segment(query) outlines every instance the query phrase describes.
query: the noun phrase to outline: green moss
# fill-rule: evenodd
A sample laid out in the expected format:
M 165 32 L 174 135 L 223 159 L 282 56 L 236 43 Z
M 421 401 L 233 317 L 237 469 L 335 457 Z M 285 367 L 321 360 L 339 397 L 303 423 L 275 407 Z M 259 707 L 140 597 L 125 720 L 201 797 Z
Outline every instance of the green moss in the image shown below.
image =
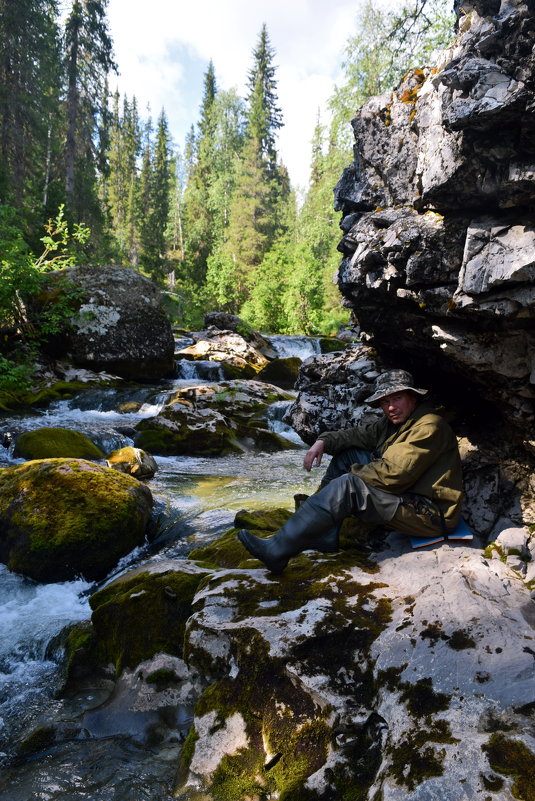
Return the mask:
M 17 751 L 20 757 L 26 757 L 47 749 L 51 747 L 55 741 L 55 729 L 51 726 L 43 726 L 35 730 L 19 744 Z
M 213 711 L 217 712 L 213 732 L 223 727 L 228 717 L 238 711 L 243 717 L 249 745 L 234 754 L 225 756 L 213 775 L 210 790 L 212 796 L 220 801 L 235 801 L 251 795 L 276 793 L 278 798 L 288 801 L 306 797 L 300 794 L 307 777 L 319 769 L 326 760 L 331 734 L 326 718 L 327 712 L 315 706 L 309 694 L 302 691 L 292 683 L 286 674 L 284 661 L 269 657 L 267 643 L 256 630 L 245 628 L 237 632 L 232 644 L 234 658 L 240 673 L 234 678 L 226 677 L 210 686 L 202 695 L 195 708 L 195 716 L 201 717 Z
M 495 542 L 491 542 L 483 551 L 483 556 L 488 559 L 492 559 L 495 551 L 499 556 L 500 560 L 505 563 L 507 558 L 505 553 L 503 549 L 500 545 Z
M 257 373 L 252 365 L 245 363 L 241 366 L 236 365 L 225 361 L 221 361 L 220 365 L 222 369 L 225 380 L 244 379 L 252 379 L 256 378 Z
M 401 675 L 407 667 L 407 662 L 402 665 L 397 667 L 393 666 L 378 672 L 376 682 L 378 690 L 385 688 L 392 692 L 402 686 Z
M 17 408 L 32 407 L 43 407 L 56 400 L 71 399 L 76 392 L 86 390 L 88 387 L 87 383 L 77 382 L 65 382 L 59 381 L 48 387 L 37 388 L 32 390 L 25 389 L 18 391 L 7 391 L 0 393 L 0 411 L 9 411 Z
M 430 641 L 430 646 L 435 646 L 439 639 L 446 639 L 442 625 L 441 621 L 436 621 L 432 624 L 429 624 L 426 628 L 421 631 L 419 636 L 423 639 L 426 639 Z
M 347 344 L 347 343 L 335 337 L 320 337 L 319 342 L 321 354 L 326 354 L 338 351 L 344 350 Z
M 74 458 L 97 459 L 105 458 L 103 452 L 84 434 L 77 431 L 61 428 L 45 427 L 25 432 L 17 438 L 13 456 L 22 457 L 29 460 L 66 457 Z
M 65 644 L 66 679 L 63 692 L 68 691 L 80 679 L 90 674 L 97 668 L 99 661 L 95 646 L 96 642 L 93 626 L 89 620 L 73 625 L 68 633 Z
M 3 535 L 0 544 L 0 558 L 12 570 L 44 582 L 69 580 L 81 574 L 88 580 L 98 580 L 104 577 L 122 556 L 143 542 L 152 504 L 151 491 L 131 477 L 81 459 L 48 459 L 27 462 L 23 465 L 7 468 L 0 473 L 0 521 Z
M 120 579 L 91 596 L 90 604 L 93 611 L 92 618 L 100 661 L 114 663 L 117 675 L 126 667 L 134 668 L 141 662 L 161 652 L 182 657 L 185 625 L 192 612 L 192 603 L 203 574 L 180 572 L 157 574 L 141 572 L 130 578 Z
M 184 454 L 200 456 L 223 455 L 235 452 L 242 452 L 242 448 L 237 442 L 235 433 L 229 428 L 222 425 L 211 431 L 207 428 L 191 429 L 186 425 L 179 429 L 172 430 L 158 425 L 154 419 L 141 421 L 136 427 L 138 431 L 135 437 L 135 446 L 151 453 L 162 455 L 179 455 Z
M 490 775 L 480 774 L 481 783 L 485 789 L 494 792 L 499 792 L 503 788 L 504 784 L 504 780 L 499 777 L 495 775 Z
M 241 510 L 237 512 L 234 521 L 234 527 L 237 529 L 244 528 L 255 531 L 276 532 L 281 528 L 291 515 L 287 509 L 281 508 L 275 508 L 267 510 Z
M 444 772 L 443 763 L 445 752 L 442 748 L 439 752 L 431 746 L 417 746 L 413 739 L 408 739 L 401 742 L 399 746 L 392 749 L 391 755 L 392 759 L 391 772 L 397 784 L 406 786 L 411 792 L 427 778 L 442 776 Z
M 299 368 L 302 362 L 298 357 L 290 357 L 288 358 L 278 358 L 268 363 L 258 374 L 257 379 L 261 380 L 283 388 L 293 388 L 296 382 Z
M 444 749 L 437 750 L 428 743 L 450 744 L 454 745 L 460 743 L 459 739 L 453 737 L 448 722 L 443 719 L 433 720 L 428 716 L 424 722 L 426 726 L 409 732 L 399 745 L 391 748 L 391 772 L 397 783 L 406 786 L 411 792 L 418 785 L 428 778 L 444 775 L 443 762 L 446 753 Z
M 152 672 L 145 677 L 147 683 L 155 685 L 157 690 L 160 691 L 179 685 L 181 681 L 177 675 L 173 670 L 165 669 L 159 669 Z
M 195 744 L 199 738 L 199 736 L 193 725 L 190 729 L 182 747 L 180 754 L 175 782 L 177 787 L 181 787 L 186 781 L 189 769 L 195 750 Z
M 441 711 L 446 710 L 449 706 L 451 696 L 433 690 L 431 678 L 425 678 L 418 680 L 415 684 L 405 683 L 402 686 L 402 692 L 400 699 L 407 704 L 410 713 L 415 717 L 421 717 Z
M 514 797 L 523 801 L 535 801 L 535 755 L 523 742 L 507 738 L 503 734 L 494 733 L 486 744 L 482 746 L 482 750 L 486 753 L 491 767 L 496 773 L 514 778 L 511 790 Z

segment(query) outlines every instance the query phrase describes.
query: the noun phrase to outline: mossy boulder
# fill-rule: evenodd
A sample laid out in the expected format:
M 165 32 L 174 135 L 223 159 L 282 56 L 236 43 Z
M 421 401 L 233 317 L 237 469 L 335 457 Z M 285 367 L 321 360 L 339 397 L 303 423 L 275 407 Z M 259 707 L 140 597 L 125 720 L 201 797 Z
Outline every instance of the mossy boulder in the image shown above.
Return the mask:
M 244 380 L 256 378 L 257 372 L 253 367 L 245 362 L 241 364 L 233 363 L 226 361 L 221 361 L 220 364 L 225 380 L 233 380 L 240 379 Z
M 114 451 L 106 456 L 106 463 L 109 467 L 132 476 L 140 480 L 144 480 L 152 478 L 158 470 L 157 464 L 154 458 L 150 454 L 139 448 L 129 446 Z
M 89 642 L 87 632 L 80 630 L 79 638 L 82 649 L 89 649 L 90 661 L 95 664 L 113 663 L 117 676 L 125 667 L 132 668 L 160 652 L 181 657 L 183 653 L 185 625 L 192 612 L 192 603 L 198 587 L 206 572 L 195 567 L 190 569 L 173 567 L 159 572 L 149 570 L 135 570 L 121 577 L 90 597 L 93 631 Z M 71 671 L 76 668 L 77 662 L 76 658 L 71 664 Z M 86 661 L 89 656 L 81 651 L 81 655 Z
M 82 575 L 87 581 L 103 579 L 122 556 L 143 543 L 152 505 L 152 495 L 147 487 L 129 476 L 82 459 L 58 459 L 32 461 L 2 470 L 0 474 L 0 559 L 13 571 L 43 582 L 67 581 Z
M 83 433 L 69 429 L 49 427 L 44 427 L 31 431 L 24 432 L 17 438 L 14 451 L 14 456 L 32 460 L 56 458 L 103 459 L 105 454 Z
M 196 409 L 189 403 L 176 403 L 164 409 L 158 416 L 143 420 L 136 426 L 137 432 L 135 439 L 136 447 L 161 455 L 175 455 L 186 454 L 199 456 L 222 455 L 234 452 L 241 452 L 242 449 L 238 443 L 235 429 L 231 428 L 224 416 L 217 411 L 209 409 Z
M 289 398 L 287 394 L 277 387 L 257 381 L 232 380 L 215 384 L 206 384 L 181 389 L 171 396 L 162 412 L 155 417 L 143 420 L 137 425 L 136 446 L 154 453 L 166 455 L 177 455 L 185 453 L 192 455 L 221 455 L 256 448 L 267 451 L 276 451 L 297 446 L 268 429 L 263 416 L 272 402 Z
M 319 342 L 321 354 L 326 354 L 338 351 L 345 350 L 347 343 L 336 337 L 320 337 Z
M 286 358 L 278 358 L 271 361 L 258 373 L 258 380 L 266 381 L 274 385 L 282 388 L 291 389 L 295 386 L 299 368 L 302 362 L 298 357 L 288 357 Z

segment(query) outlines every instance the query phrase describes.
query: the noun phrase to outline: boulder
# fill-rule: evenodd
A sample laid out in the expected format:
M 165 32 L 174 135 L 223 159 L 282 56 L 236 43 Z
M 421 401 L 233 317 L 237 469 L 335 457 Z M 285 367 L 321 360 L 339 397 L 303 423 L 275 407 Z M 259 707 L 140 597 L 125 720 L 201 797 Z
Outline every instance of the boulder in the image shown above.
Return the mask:
M 490 560 L 474 547 L 449 543 L 430 550 L 412 551 L 406 537 L 392 532 L 379 552 L 366 561 L 348 552 L 332 556 L 303 555 L 293 561 L 281 577 L 274 578 L 250 562 L 237 562 L 229 569 L 229 550 L 220 551 L 219 560 L 228 568 L 205 579 L 197 594 L 185 634 L 184 652 L 187 662 L 212 682 L 196 703 L 193 725 L 179 763 L 176 794 L 199 792 L 218 798 L 269 794 L 284 798 L 331 799 L 355 793 L 364 800 L 380 797 L 393 801 L 443 798 L 453 801 L 485 795 L 492 784 L 494 797 L 503 801 L 517 795 L 513 787 L 528 786 L 535 752 L 529 701 L 533 670 L 532 654 L 522 645 L 533 633 L 535 605 L 521 576 L 500 560 Z
M 204 315 L 204 324 L 208 329 L 214 327 L 223 331 L 228 330 L 238 333 L 248 341 L 268 359 L 275 358 L 277 355 L 269 340 L 236 315 L 222 312 L 211 312 Z
M 158 470 L 157 464 L 154 458 L 149 454 L 139 448 L 128 446 L 112 452 L 106 456 L 106 462 L 107 466 L 120 472 L 128 474 L 140 480 L 144 480 L 152 478 Z
M 247 370 L 248 374 L 243 377 L 252 377 L 268 363 L 266 357 L 240 334 L 230 330 L 223 331 L 211 325 L 205 332 L 194 332 L 195 344 L 179 350 L 175 355 L 179 358 L 186 358 L 194 360 L 208 360 L 220 362 L 224 362 L 231 367 L 242 370 Z
M 197 385 L 180 390 L 171 395 L 162 411 L 156 417 L 143 419 L 137 426 L 136 445 L 158 454 L 171 455 L 185 454 L 198 455 L 217 455 L 234 452 L 242 452 L 251 448 L 270 451 L 296 447 L 294 445 L 268 429 L 264 417 L 269 404 L 289 398 L 288 394 L 277 387 L 257 381 L 232 380 L 215 384 Z
M 298 396 L 288 409 L 284 417 L 285 422 L 291 425 L 306 443 L 312 444 L 321 432 L 354 426 L 369 419 L 375 418 L 379 412 L 364 405 L 365 399 L 373 393 L 374 382 L 381 369 L 372 350 L 365 345 L 348 345 L 345 350 L 335 353 L 309 357 L 300 368 L 296 385 Z
M 50 274 L 51 288 L 48 295 L 53 299 L 55 286 L 61 286 L 61 281 L 65 279 L 81 293 L 82 299 L 80 306 L 72 321 L 65 345 L 75 365 L 97 371 L 103 370 L 129 380 L 150 381 L 174 375 L 174 341 L 170 322 L 162 308 L 160 291 L 150 280 L 131 268 L 84 265 Z
M 93 658 L 103 664 L 112 663 L 117 676 L 125 667 L 133 668 L 160 652 L 182 657 L 185 625 L 192 612 L 192 602 L 200 583 L 207 572 L 188 562 L 182 566 L 169 562 L 162 562 L 145 569 L 136 569 L 121 576 L 91 596 L 90 601 L 92 612 L 91 619 L 93 630 L 92 644 Z
M 14 450 L 14 456 L 30 460 L 66 457 L 81 459 L 104 459 L 104 453 L 84 434 L 80 432 L 62 428 L 45 427 L 22 433 L 17 437 Z
M 276 386 L 287 389 L 292 389 L 296 383 L 299 366 L 301 365 L 301 360 L 296 357 L 290 357 L 286 358 L 276 358 L 269 362 L 257 375 L 258 380 L 265 381 Z
M 72 580 L 80 576 L 90 581 L 103 579 L 121 557 L 143 543 L 152 505 L 152 495 L 147 487 L 129 476 L 82 459 L 58 459 L 35 460 L 0 471 L 0 559 L 13 571 L 45 583 Z
M 337 280 L 346 306 L 353 309 L 365 341 L 390 365 L 427 374 L 427 384 L 442 398 L 443 390 L 468 400 L 467 419 L 475 413 L 496 431 L 496 417 L 489 414 L 491 408 L 499 412 L 499 426 L 506 449 L 511 440 L 522 441 L 535 420 L 533 370 L 535 356 L 534 317 L 535 233 L 530 209 L 535 199 L 534 167 L 535 157 L 533 110 L 535 95 L 534 19 L 531 4 L 524 1 L 482 2 L 459 5 L 458 37 L 430 68 L 411 71 L 394 91 L 367 100 L 352 121 L 355 134 L 354 162 L 343 173 L 335 192 L 336 206 L 343 213 L 340 249 L 343 254 Z

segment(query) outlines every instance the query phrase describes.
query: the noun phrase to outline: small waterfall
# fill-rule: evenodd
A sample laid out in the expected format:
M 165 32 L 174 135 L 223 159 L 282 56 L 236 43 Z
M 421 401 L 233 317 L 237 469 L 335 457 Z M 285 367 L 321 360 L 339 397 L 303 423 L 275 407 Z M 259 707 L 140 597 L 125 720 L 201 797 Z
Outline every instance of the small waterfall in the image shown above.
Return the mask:
M 266 337 L 270 342 L 280 358 L 298 357 L 303 361 L 313 355 L 321 354 L 319 339 L 316 337 L 302 336 L 273 335 Z
M 207 360 L 199 360 L 193 361 L 185 359 L 179 359 L 176 363 L 176 378 L 184 380 L 197 380 L 218 382 L 224 380 L 223 368 L 219 362 Z
M 305 444 L 296 432 L 287 424 L 283 420 L 285 413 L 293 401 L 277 401 L 269 407 L 266 414 L 266 418 L 269 429 L 273 431 L 291 442 L 304 446 Z

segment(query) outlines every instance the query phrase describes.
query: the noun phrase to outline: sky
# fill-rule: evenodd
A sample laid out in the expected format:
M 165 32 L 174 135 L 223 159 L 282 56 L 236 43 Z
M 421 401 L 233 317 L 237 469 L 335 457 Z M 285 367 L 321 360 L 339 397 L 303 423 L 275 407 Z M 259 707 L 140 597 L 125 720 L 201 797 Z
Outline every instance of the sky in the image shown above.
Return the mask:
M 359 0 L 109 0 L 108 9 L 109 29 L 114 42 L 115 57 L 120 73 L 117 78 L 112 76 L 109 87 L 137 98 L 139 111 L 145 117 L 148 103 L 154 119 L 165 107 L 171 134 L 176 144 L 182 149 L 187 130 L 198 121 L 205 71 L 212 58 L 218 87 L 225 90 L 235 87 L 242 98 L 246 93 L 246 80 L 261 27 L 265 23 L 274 49 L 279 102 L 283 112 L 284 126 L 279 133 L 278 146 L 280 157 L 289 170 L 292 186 L 303 189 L 308 184 L 311 153 L 310 144 L 319 108 L 323 121 L 327 120 L 326 103 L 340 77 L 344 46 L 349 36 L 354 33 Z

